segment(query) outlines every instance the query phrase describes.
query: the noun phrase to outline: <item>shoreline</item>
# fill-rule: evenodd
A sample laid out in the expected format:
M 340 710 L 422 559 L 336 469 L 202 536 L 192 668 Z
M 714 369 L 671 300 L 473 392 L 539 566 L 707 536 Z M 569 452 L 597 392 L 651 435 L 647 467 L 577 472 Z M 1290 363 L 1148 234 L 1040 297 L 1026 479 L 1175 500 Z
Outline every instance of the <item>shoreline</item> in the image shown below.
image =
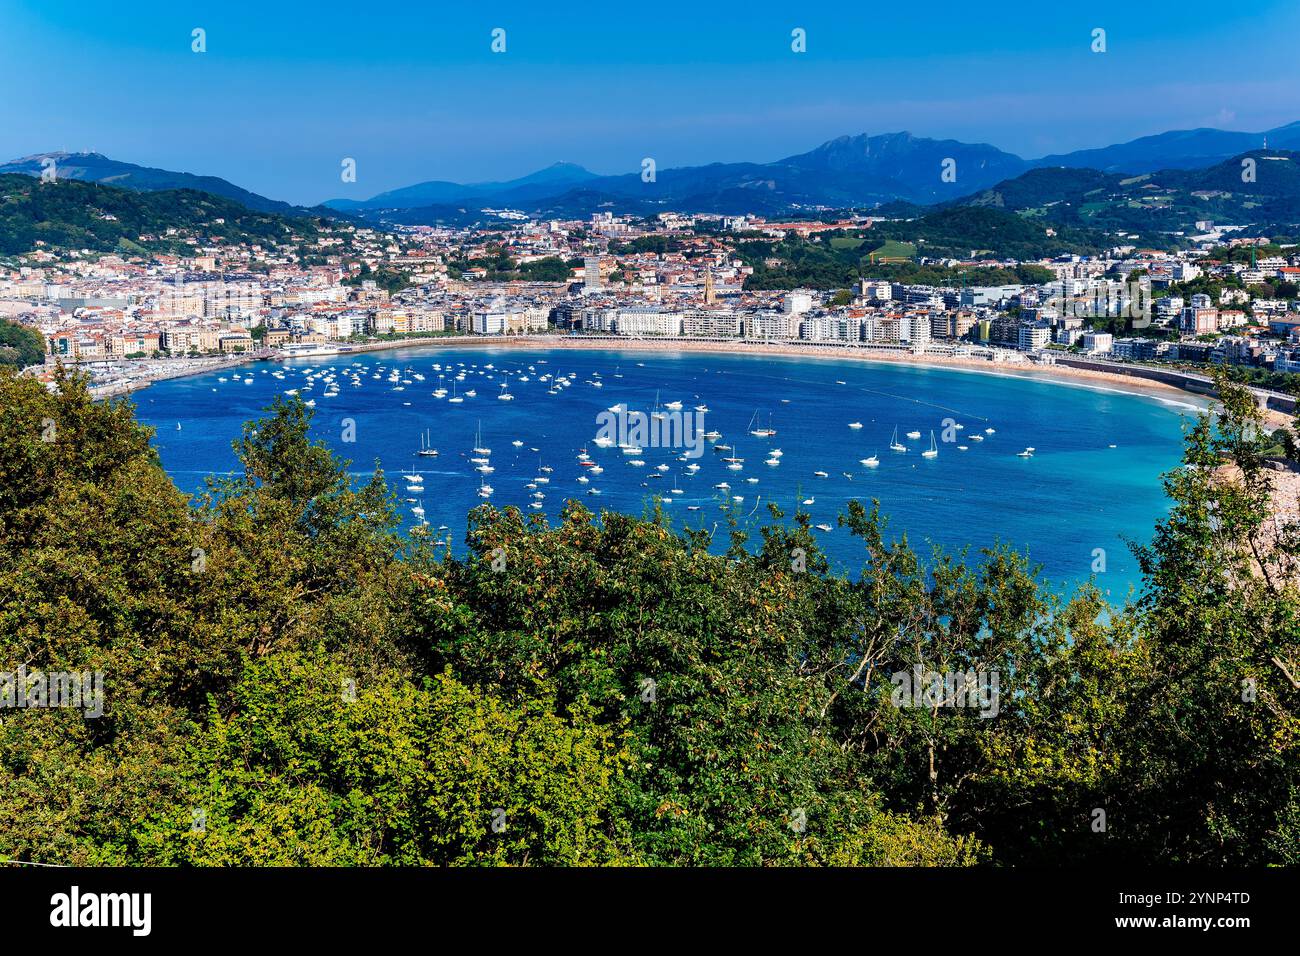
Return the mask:
M 686 352 L 741 356 L 774 356 L 891 364 L 981 374 L 997 377 L 1034 379 L 1057 385 L 1079 387 L 1153 399 L 1185 411 L 1198 413 L 1212 407 L 1213 397 L 1168 383 L 1118 373 L 1060 365 L 1003 362 L 937 354 L 916 354 L 906 350 L 834 348 L 788 342 L 776 343 L 744 340 L 650 339 L 536 335 L 501 337 L 457 335 L 363 344 L 347 352 L 318 356 L 289 356 L 283 360 L 298 358 L 343 359 L 362 353 L 408 349 L 491 347 L 526 351 L 571 349 L 603 351 Z M 1263 409 L 1265 424 L 1270 429 L 1289 426 L 1292 417 L 1273 409 Z M 164 377 L 169 378 L 203 373 L 212 369 L 193 369 Z M 151 385 L 153 378 L 132 383 L 131 391 Z M 247 357 L 243 361 L 266 360 Z
M 775 356 L 909 365 L 920 368 L 933 368 L 1003 377 L 1030 378 L 1058 385 L 1080 387 L 1161 400 L 1168 404 L 1198 411 L 1208 408 L 1211 400 L 1208 396 L 1182 389 L 1170 384 L 1113 373 L 1062 366 L 1045 366 L 1015 363 L 997 363 L 981 359 L 883 350 L 870 352 L 845 349 L 832 351 L 824 347 L 782 343 L 710 341 L 703 340 L 589 339 L 576 337 L 521 336 L 510 338 L 469 340 L 470 344 L 527 350 L 566 349 L 605 351 L 695 352 L 737 356 Z M 433 340 L 413 344 L 420 348 L 441 344 Z M 394 348 L 408 347 L 410 343 L 394 344 Z M 466 344 L 465 338 L 460 340 L 447 345 Z
M 662 343 L 639 340 L 638 344 L 650 351 L 698 351 L 732 355 L 757 354 L 895 364 L 963 371 L 1006 377 L 1037 378 L 1064 385 L 1077 385 L 1084 381 L 1104 382 L 1129 387 L 1115 390 L 1139 394 L 1148 392 L 1185 397 L 1194 394 L 1164 383 L 1132 378 L 1128 376 L 1065 367 L 996 362 L 964 357 L 927 354 L 918 355 L 904 351 L 859 352 L 848 349 L 832 351 L 816 346 L 802 346 L 792 343 L 747 345 L 739 349 L 729 348 L 723 343 L 702 342 Z M 575 342 L 572 347 L 588 347 Z M 620 347 L 606 344 L 606 348 Z

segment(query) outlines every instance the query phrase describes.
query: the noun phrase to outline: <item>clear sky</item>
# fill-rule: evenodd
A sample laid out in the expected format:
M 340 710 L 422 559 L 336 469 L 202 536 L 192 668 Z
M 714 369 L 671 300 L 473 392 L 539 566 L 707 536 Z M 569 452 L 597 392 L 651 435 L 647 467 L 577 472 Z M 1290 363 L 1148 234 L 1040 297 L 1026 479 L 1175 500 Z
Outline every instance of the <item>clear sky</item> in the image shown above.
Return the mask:
M 59 149 L 91 149 L 128 162 L 215 175 L 271 197 L 307 204 L 333 197 L 359 198 L 427 179 L 471 181 L 513 178 L 563 159 L 602 173 L 633 172 L 648 155 L 662 168 L 719 161 L 769 161 L 803 151 L 837 135 L 899 131 L 992 144 L 1027 157 L 1107 144 L 1169 129 L 1205 126 L 1257 131 L 1300 119 L 1300 5 L 1295 0 L 1244 2 L 1185 0 L 963 3 L 935 0 L 886 3 L 589 3 L 435 3 L 239 0 L 217 3 L 0 0 L 0 158 Z M 340 182 L 342 158 L 357 160 L 357 183 Z M 791 30 L 806 30 L 807 53 L 791 52 Z M 1107 53 L 1091 52 L 1093 28 L 1105 28 Z M 191 52 L 194 28 L 206 29 L 207 53 Z M 491 31 L 506 30 L 506 53 L 491 52 Z

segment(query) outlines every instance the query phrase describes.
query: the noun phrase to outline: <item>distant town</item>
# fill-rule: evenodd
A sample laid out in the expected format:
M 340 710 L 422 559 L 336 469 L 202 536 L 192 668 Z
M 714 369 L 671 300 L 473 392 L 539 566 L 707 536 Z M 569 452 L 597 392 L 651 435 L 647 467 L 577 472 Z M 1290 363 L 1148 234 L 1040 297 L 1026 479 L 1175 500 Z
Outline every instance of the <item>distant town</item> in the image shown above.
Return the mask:
M 191 253 L 138 255 L 35 249 L 0 271 L 0 316 L 41 332 L 46 360 L 27 373 L 50 377 L 57 363 L 82 365 L 100 389 L 120 392 L 155 379 L 254 358 L 325 355 L 455 335 L 489 339 L 536 334 L 748 343 L 789 343 L 926 355 L 946 354 L 1004 362 L 1068 362 L 1072 359 L 1194 367 L 1213 363 L 1239 366 L 1257 376 L 1300 373 L 1300 250 L 1232 236 L 1234 229 L 1200 221 L 1187 249 L 1172 251 L 1120 246 L 1098 256 L 1069 255 L 1032 261 L 926 258 L 905 245 L 880 261 L 930 266 L 957 281 L 939 285 L 865 277 L 846 289 L 752 289 L 755 268 L 789 270 L 791 264 L 771 255 L 756 263 L 752 249 L 861 240 L 879 220 L 862 214 L 836 220 L 769 221 L 755 216 L 695 216 L 666 212 L 650 218 L 599 213 L 583 220 L 538 222 L 504 209 L 493 228 L 395 227 L 389 232 L 340 221 L 278 245 L 210 240 L 200 232 L 171 236 Z M 965 281 L 969 273 L 1013 274 L 1024 266 L 1044 281 L 988 285 Z

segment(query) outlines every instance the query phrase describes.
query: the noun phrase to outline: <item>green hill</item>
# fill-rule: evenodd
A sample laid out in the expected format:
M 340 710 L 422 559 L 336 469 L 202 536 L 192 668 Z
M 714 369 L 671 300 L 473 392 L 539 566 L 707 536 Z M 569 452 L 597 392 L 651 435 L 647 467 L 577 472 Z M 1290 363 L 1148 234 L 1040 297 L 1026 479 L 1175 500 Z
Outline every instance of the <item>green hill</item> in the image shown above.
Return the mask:
M 1202 169 L 1174 169 L 1136 175 L 1099 172 L 1091 169 L 1045 168 L 1034 170 L 950 204 L 945 208 L 990 208 L 1013 212 L 1066 227 L 1098 229 L 1110 233 L 1138 234 L 1144 241 L 1156 242 L 1165 234 L 1192 232 L 1197 221 L 1279 228 L 1286 231 L 1300 221 L 1300 153 L 1284 150 L 1254 150 Z
M 738 254 L 755 271 L 746 279 L 746 289 L 844 289 L 863 277 L 931 284 L 997 284 L 1050 281 L 1051 274 L 1032 265 L 1009 269 L 992 264 L 968 269 L 962 278 L 954 268 L 932 263 L 880 261 L 908 256 L 932 259 L 987 260 L 1019 259 L 1023 262 L 1067 254 L 1094 254 L 1109 245 L 1107 238 L 1096 230 L 1050 223 L 994 208 L 955 207 L 935 209 L 916 219 L 878 222 L 871 228 L 805 239 L 790 237 L 780 240 L 752 240 L 739 243 Z
M 951 258 L 1010 258 L 1028 260 L 1064 254 L 1093 254 L 1107 246 L 1104 236 L 1083 228 L 1044 223 L 997 209 L 967 206 L 938 209 L 918 219 L 909 221 L 880 223 L 871 231 L 881 238 L 914 243 L 920 256 Z
M 273 200 L 237 186 L 222 178 L 141 166 L 115 160 L 94 152 L 53 152 L 24 157 L 0 165 L 0 174 L 18 173 L 39 177 L 49 161 L 55 163 L 58 179 L 100 183 L 138 191 L 191 189 L 233 200 L 248 208 L 256 211 L 298 215 L 306 211 L 287 203 Z
M 266 245 L 316 240 L 322 220 L 255 211 L 229 199 L 189 189 L 144 192 L 92 183 L 66 180 L 46 183 L 24 174 L 0 175 L 0 255 L 21 254 L 40 247 L 71 249 L 177 252 L 194 249 L 184 239 L 193 237 L 229 243 L 254 242 Z

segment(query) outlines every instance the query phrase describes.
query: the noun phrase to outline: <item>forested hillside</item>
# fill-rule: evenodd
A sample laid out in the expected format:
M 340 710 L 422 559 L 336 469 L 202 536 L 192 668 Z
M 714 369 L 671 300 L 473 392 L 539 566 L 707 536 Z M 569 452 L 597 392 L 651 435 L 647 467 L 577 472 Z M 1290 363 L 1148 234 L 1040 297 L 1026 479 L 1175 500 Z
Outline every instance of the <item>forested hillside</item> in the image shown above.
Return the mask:
M 92 403 L 81 381 L 63 378 L 57 393 L 0 369 L 0 671 L 103 671 L 103 716 L 67 709 L 0 710 L 0 856 L 46 863 L 118 864 L 913 865 L 1138 863 L 1256 864 L 1300 862 L 1300 704 L 1293 539 L 1267 540 L 1261 444 L 1250 394 L 1224 382 L 1225 418 L 1189 430 L 1188 464 L 1167 478 L 1173 509 L 1139 554 L 1149 587 L 1138 605 L 1110 611 L 1092 588 L 1063 601 L 1037 582 L 1030 559 L 1011 550 L 923 557 L 869 505 L 852 504 L 841 520 L 862 543 L 862 572 L 851 580 L 829 574 L 804 514 L 775 511 L 759 542 L 734 531 L 710 551 L 706 532 L 675 532 L 659 513 L 641 519 L 569 505 L 559 523 L 485 505 L 471 513 L 463 542 L 400 538 L 394 497 L 380 473 L 359 484 L 309 432 L 311 409 L 281 400 L 236 443 L 244 469 L 191 502 L 170 483 L 128 403 Z M 996 673 L 993 707 L 955 707 L 941 698 L 898 699 L 898 674 Z M 1242 469 L 1234 485 L 1214 476 L 1225 457 Z
M 272 244 L 294 240 L 315 240 L 318 228 L 317 220 L 252 210 L 231 199 L 189 189 L 144 192 L 87 182 L 61 180 L 47 183 L 28 175 L 0 174 L 0 254 L 28 253 L 42 244 L 49 248 L 140 253 L 147 251 L 193 251 L 182 239 L 194 235 L 232 242 Z

